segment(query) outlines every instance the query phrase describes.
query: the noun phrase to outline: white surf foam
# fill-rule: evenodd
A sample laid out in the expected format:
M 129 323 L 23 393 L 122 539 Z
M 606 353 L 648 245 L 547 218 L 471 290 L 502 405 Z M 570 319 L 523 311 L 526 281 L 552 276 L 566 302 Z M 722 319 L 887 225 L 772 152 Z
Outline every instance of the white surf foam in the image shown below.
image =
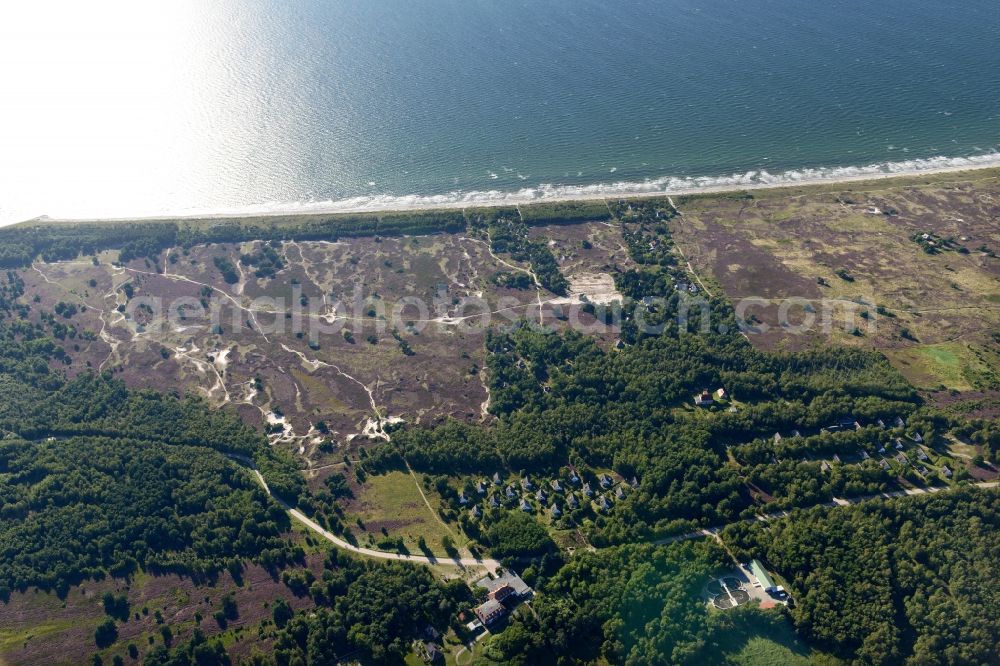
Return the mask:
M 105 217 L 100 219 L 200 218 L 252 216 L 278 214 L 363 212 L 524 204 L 565 200 L 584 200 L 638 195 L 683 194 L 765 188 L 833 182 L 847 182 L 897 176 L 949 172 L 1000 166 L 1000 151 L 964 157 L 936 157 L 877 163 L 869 165 L 803 169 L 772 173 L 766 170 L 758 170 L 724 176 L 669 176 L 641 181 L 601 182 L 581 185 L 545 184 L 508 191 L 496 189 L 467 191 L 457 190 L 446 193 L 430 195 L 411 194 L 407 195 L 382 194 L 362 195 L 335 200 L 290 203 L 274 202 L 230 208 L 187 209 Z

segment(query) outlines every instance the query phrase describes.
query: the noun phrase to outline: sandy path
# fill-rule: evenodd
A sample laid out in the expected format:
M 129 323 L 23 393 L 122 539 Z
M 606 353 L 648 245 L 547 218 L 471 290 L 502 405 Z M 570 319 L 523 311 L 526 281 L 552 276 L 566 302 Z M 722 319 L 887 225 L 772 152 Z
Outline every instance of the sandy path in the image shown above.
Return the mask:
M 108 328 L 116 323 L 125 322 L 124 316 L 116 310 L 111 311 L 112 316 L 117 315 L 119 319 L 113 323 L 108 320 L 108 311 L 103 308 L 99 308 L 88 303 L 80 296 L 70 291 L 62 284 L 49 278 L 36 264 L 32 263 L 31 268 L 48 284 L 56 287 L 81 304 L 98 312 L 98 316 L 101 322 L 101 328 L 98 332 L 98 337 L 109 346 L 109 352 L 107 356 L 98 366 L 98 371 L 103 371 L 105 366 L 116 354 L 121 341 L 115 338 L 107 332 Z M 110 297 L 115 296 L 115 288 L 109 293 L 102 296 L 105 301 Z M 130 330 L 130 335 L 134 336 Z
M 531 277 L 536 290 L 539 323 L 544 324 L 543 312 L 544 304 L 542 298 L 542 286 L 536 274 L 529 268 L 520 267 L 505 260 L 498 256 L 492 249 L 492 240 L 487 230 L 488 242 L 465 236 L 460 237 L 463 239 L 484 245 L 492 258 L 499 263 L 515 271 L 524 273 Z
M 268 308 L 247 307 L 229 293 L 211 284 L 200 282 L 179 274 L 165 273 L 161 274 L 130 268 L 124 268 L 130 272 L 172 279 L 210 288 L 223 295 L 242 311 L 247 313 L 255 325 L 254 330 L 267 342 L 271 342 L 258 328 L 255 313 L 273 315 L 283 314 L 285 311 Z M 454 325 L 468 320 L 482 318 L 486 313 L 491 315 L 530 308 L 542 308 L 548 304 L 568 304 L 566 297 L 558 297 L 542 300 L 540 291 L 537 303 L 525 303 L 480 313 L 456 317 L 442 316 L 410 320 L 416 323 L 436 323 L 446 325 Z M 322 320 L 326 323 L 332 323 L 337 320 L 363 323 L 377 321 L 377 318 L 358 316 L 341 315 L 334 313 L 321 314 L 305 312 L 300 315 L 306 318 Z M 533 275 L 529 270 L 510 265 L 514 269 Z M 468 239 L 477 242 L 484 242 L 473 239 Z
M 261 332 L 260 327 L 255 315 L 258 310 L 254 308 L 247 308 L 236 298 L 228 292 L 214 285 L 194 280 L 183 275 L 170 273 L 165 270 L 162 274 L 158 273 L 125 267 L 124 270 L 134 273 L 162 277 L 185 282 L 199 286 L 208 288 L 222 295 L 234 304 L 237 308 L 246 313 L 253 324 L 253 329 L 264 338 L 265 342 L 269 342 L 267 336 Z
M 684 254 L 683 251 L 678 243 L 674 242 L 674 246 L 681 258 L 685 263 L 689 272 L 694 278 L 705 292 L 709 295 L 710 298 L 715 298 L 711 291 L 707 288 L 693 268 L 691 263 Z M 674 203 L 671 197 L 667 196 L 667 200 L 679 217 L 684 218 L 684 214 Z
M 480 559 L 469 557 L 441 560 L 424 556 L 410 555 L 381 551 L 355 546 L 326 530 L 303 514 L 272 494 L 263 477 L 247 458 L 231 455 L 229 456 L 250 467 L 258 481 L 267 493 L 297 521 L 337 546 L 364 556 L 390 560 L 409 561 L 423 564 L 434 565 L 444 564 L 462 567 L 484 567 L 494 574 L 501 565 L 498 561 L 490 559 Z M 657 540 L 650 542 L 656 545 L 665 545 L 681 541 L 707 537 L 719 539 L 719 532 L 727 526 L 741 522 L 767 522 L 791 516 L 794 509 L 768 514 L 758 515 L 747 519 L 701 529 Z M 930 494 L 950 491 L 951 487 L 931 487 L 927 488 L 915 488 L 848 499 L 835 498 L 831 502 L 818 505 L 834 507 L 860 503 L 875 500 Z M 985 490 L 998 488 L 1000 481 L 972 483 L 966 486 Z

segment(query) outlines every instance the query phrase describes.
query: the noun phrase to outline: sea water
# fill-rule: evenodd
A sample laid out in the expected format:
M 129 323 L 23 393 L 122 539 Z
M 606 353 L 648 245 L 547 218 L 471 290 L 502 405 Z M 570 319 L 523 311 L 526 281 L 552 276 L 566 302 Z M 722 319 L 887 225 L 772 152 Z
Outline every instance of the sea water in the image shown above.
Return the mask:
M 100 217 L 394 206 L 650 191 L 673 187 L 768 182 L 995 162 L 1000 148 L 1000 1 L 820 0 L 190 0 L 81 3 L 41 0 L 0 7 L 0 222 L 37 216 Z

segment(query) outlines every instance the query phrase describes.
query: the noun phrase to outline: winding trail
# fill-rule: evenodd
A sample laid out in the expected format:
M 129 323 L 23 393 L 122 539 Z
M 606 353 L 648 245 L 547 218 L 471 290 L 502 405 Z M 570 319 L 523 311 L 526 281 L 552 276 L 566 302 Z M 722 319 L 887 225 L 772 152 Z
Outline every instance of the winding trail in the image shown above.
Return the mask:
M 224 289 L 177 274 L 167 272 L 157 273 L 131 268 L 121 269 L 136 274 L 160 277 L 209 288 L 221 294 L 237 308 L 246 313 L 254 325 L 253 329 L 267 342 L 271 342 L 263 332 L 256 318 L 257 313 L 272 315 L 286 314 L 291 311 L 271 308 L 246 306 Z M 492 315 L 536 307 L 540 310 L 547 304 L 566 304 L 565 296 L 542 300 L 540 287 L 534 274 L 529 270 L 500 261 L 512 268 L 530 275 L 536 283 L 537 303 L 520 303 L 516 305 L 474 314 L 454 317 L 450 316 L 442 316 L 409 320 L 418 323 L 434 323 L 446 325 L 458 324 L 471 319 L 478 319 L 487 314 Z M 299 315 L 308 319 L 315 319 L 331 324 L 336 321 L 364 322 L 377 322 L 379 318 L 335 314 L 337 312 L 321 314 L 312 312 L 303 312 Z M 483 241 L 465 237 L 470 241 L 483 243 Z
M 97 311 L 101 324 L 101 328 L 97 336 L 110 347 L 109 354 L 98 367 L 99 371 L 103 370 L 108 361 L 115 356 L 122 341 L 116 339 L 107 332 L 108 327 L 126 321 L 124 316 L 119 315 L 118 321 L 113 324 L 108 321 L 109 312 L 103 308 L 99 308 L 88 302 L 77 294 L 69 290 L 62 284 L 49 278 L 34 262 L 31 267 L 47 284 L 57 287 L 85 307 Z M 210 369 L 216 378 L 216 384 L 206 390 L 202 388 L 210 399 L 217 389 L 221 389 L 223 396 L 222 405 L 231 403 L 231 395 L 222 374 L 214 363 L 208 363 L 193 357 L 187 350 L 173 346 L 172 350 L 176 356 L 191 362 L 200 373 L 208 374 L 206 369 Z M 117 287 L 101 298 L 105 301 L 116 294 Z M 138 273 L 146 272 L 126 268 L 121 271 L 114 271 L 115 274 L 126 271 Z M 119 314 L 114 309 L 110 314 Z M 133 333 L 132 339 L 139 337 Z
M 452 530 L 432 507 L 418 480 L 414 471 L 407 460 L 403 459 L 409 473 L 415 484 L 417 489 L 425 504 L 428 510 L 450 535 L 455 536 Z
M 281 342 L 281 347 L 287 352 L 298 356 L 302 362 L 312 372 L 321 367 L 330 367 L 342 377 L 360 386 L 367 395 L 370 406 L 374 416 L 374 420 L 369 418 L 363 434 L 388 441 L 391 439 L 385 429 L 385 424 L 394 422 L 378 406 L 373 392 L 378 389 L 380 379 L 376 376 L 374 388 L 370 388 L 357 378 L 345 372 L 338 365 L 315 359 L 310 359 L 301 352 L 291 348 Z
M 479 377 L 486 393 L 486 398 L 480 406 L 481 421 L 485 422 L 490 416 L 489 410 L 491 405 L 492 396 L 487 376 L 487 368 L 482 368 L 479 373 Z
M 98 338 L 109 346 L 108 356 L 98 365 L 98 371 L 103 371 L 104 367 L 116 354 L 118 348 L 122 341 L 118 340 L 107 332 L 108 327 L 114 325 L 108 321 L 109 312 L 103 308 L 94 306 L 59 282 L 51 279 L 40 269 L 36 263 L 32 263 L 31 268 L 48 284 L 56 287 L 81 304 L 98 312 L 98 316 L 101 322 L 101 328 L 98 332 Z M 125 317 L 113 309 L 110 314 L 118 316 L 117 324 L 125 321 Z M 102 297 L 102 302 L 114 296 L 116 291 L 117 287 Z M 113 274 L 118 273 L 113 270 Z
M 187 360 L 193 364 L 200 373 L 208 374 L 206 368 L 210 369 L 216 376 L 216 382 L 210 389 L 199 388 L 204 391 L 210 400 L 217 389 L 221 388 L 224 398 L 220 405 L 231 403 L 231 396 L 224 379 L 214 362 L 211 363 L 203 361 L 190 355 L 199 351 L 196 347 L 189 351 L 180 347 L 173 347 L 172 350 L 176 356 Z
M 256 316 L 257 309 L 244 306 L 239 300 L 227 291 L 208 283 L 200 282 L 179 274 L 173 274 L 166 271 L 160 273 L 124 267 L 124 270 L 132 273 L 166 278 L 174 280 L 181 281 L 208 288 L 215 292 L 222 294 L 225 298 L 232 302 L 236 307 L 247 314 L 253 325 L 254 329 L 267 342 L 269 342 L 268 338 L 262 331 Z
M 281 343 L 281 347 L 287 352 L 299 357 L 303 364 L 314 371 L 320 367 L 328 367 L 334 369 L 339 375 L 361 387 L 366 393 L 368 397 L 370 405 L 377 418 L 382 419 L 381 412 L 377 405 L 373 394 L 373 390 L 356 378 L 346 373 L 337 365 L 316 359 L 310 359 L 301 352 Z
M 537 303 L 539 318 L 539 324 L 544 324 L 544 303 L 549 301 L 543 302 L 542 295 L 543 288 L 537 275 L 533 270 L 512 264 L 498 256 L 492 249 L 492 240 L 488 230 L 486 233 L 488 242 L 466 236 L 462 236 L 463 239 L 484 245 L 492 258 L 499 263 L 513 270 L 527 274 L 532 279 L 536 292 Z
M 689 272 L 694 278 L 705 292 L 708 294 L 710 298 L 714 298 L 713 293 L 707 288 L 693 268 L 691 263 L 684 254 L 680 246 L 676 241 L 673 244 L 681 258 L 685 263 Z M 679 217 L 684 218 L 683 212 L 675 205 L 670 196 L 667 196 L 667 200 Z

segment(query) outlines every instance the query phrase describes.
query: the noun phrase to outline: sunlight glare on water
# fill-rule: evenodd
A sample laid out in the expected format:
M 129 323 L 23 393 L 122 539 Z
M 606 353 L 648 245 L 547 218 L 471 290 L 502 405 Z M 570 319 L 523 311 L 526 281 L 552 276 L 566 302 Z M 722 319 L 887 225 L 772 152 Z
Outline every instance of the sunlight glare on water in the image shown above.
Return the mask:
M 217 203 L 216 191 L 245 192 L 249 184 L 263 196 L 284 190 L 290 159 L 271 138 L 273 130 L 260 115 L 262 99 L 273 81 L 247 76 L 247 72 L 274 72 L 274 67 L 256 62 L 253 22 L 195 0 L 148 3 L 124 1 L 86 3 L 49 1 L 5 4 L 0 10 L 0 85 L 4 99 L 0 129 L 0 194 L 0 215 L 30 217 L 41 213 L 110 215 L 144 213 Z M 244 164 L 254 162 L 250 173 L 268 173 L 258 182 L 246 183 Z M 31 210 L 23 204 L 33 202 L 45 207 Z
M 35 0 L 0 2 L 0 224 L 45 214 L 55 217 L 112 217 L 183 213 L 486 203 L 510 197 L 606 196 L 695 183 L 699 187 L 911 170 L 930 166 L 992 163 L 1000 145 L 1000 3 L 990 0 L 943 3 L 938 0 L 616 0 L 505 1 L 479 0 L 149 0 Z

